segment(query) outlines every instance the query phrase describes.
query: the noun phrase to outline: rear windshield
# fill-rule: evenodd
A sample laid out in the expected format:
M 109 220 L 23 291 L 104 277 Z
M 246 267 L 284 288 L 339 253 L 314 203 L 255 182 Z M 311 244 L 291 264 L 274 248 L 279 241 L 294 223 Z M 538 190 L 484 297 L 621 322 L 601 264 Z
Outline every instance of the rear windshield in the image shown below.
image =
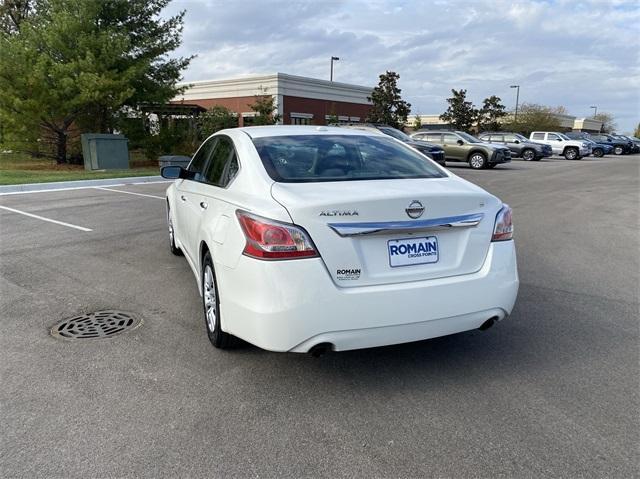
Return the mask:
M 308 182 L 419 178 L 440 178 L 448 176 L 433 163 L 422 155 L 390 138 L 359 135 L 296 135 L 255 138 L 253 142 L 269 175 L 277 182 Z

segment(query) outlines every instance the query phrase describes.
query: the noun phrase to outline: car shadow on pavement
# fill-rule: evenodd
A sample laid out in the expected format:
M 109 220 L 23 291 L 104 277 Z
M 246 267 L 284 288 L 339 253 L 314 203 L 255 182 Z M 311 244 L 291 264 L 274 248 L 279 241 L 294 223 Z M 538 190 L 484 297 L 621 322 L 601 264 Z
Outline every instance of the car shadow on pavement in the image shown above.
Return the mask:
M 406 344 L 341 352 L 330 352 L 318 358 L 305 354 L 268 352 L 247 344 L 231 353 L 253 363 L 252 372 L 257 378 L 268 370 L 270 376 L 286 382 L 294 377 L 300 388 L 302 382 L 312 389 L 315 378 L 329 376 L 334 380 L 351 380 L 357 376 L 357 383 L 377 389 L 388 383 L 399 389 L 419 379 L 425 386 L 462 377 L 469 381 L 475 378 L 479 381 L 510 377 L 517 381 L 523 374 L 529 377 L 543 377 L 555 374 L 569 363 L 598 361 L 607 355 L 607 340 L 598 345 L 600 335 L 597 326 L 599 322 L 598 311 L 585 307 L 579 295 L 560 291 L 545 291 L 533 286 L 522 285 L 518 301 L 512 315 L 486 331 L 478 330 Z M 572 330 L 571 321 L 583 322 L 580 330 Z M 306 371 L 302 378 L 299 373 L 300 368 Z

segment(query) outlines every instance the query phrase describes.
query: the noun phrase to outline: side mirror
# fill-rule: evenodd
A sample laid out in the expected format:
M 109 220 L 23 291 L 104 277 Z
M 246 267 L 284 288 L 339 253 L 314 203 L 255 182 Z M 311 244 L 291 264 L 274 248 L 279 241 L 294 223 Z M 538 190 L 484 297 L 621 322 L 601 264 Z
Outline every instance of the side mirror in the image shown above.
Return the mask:
M 559 138 L 556 140 L 560 142 L 563 140 L 560 138 Z
M 457 144 L 461 146 L 465 143 L 463 141 L 459 139 L 458 141 L 457 139 Z
M 514 139 L 514 144 L 520 144 L 520 141 L 516 139 L 515 141 Z
M 180 166 L 165 166 L 161 168 L 161 176 L 166 179 L 172 179 L 172 180 L 184 178 L 188 179 L 192 177 L 191 173 Z

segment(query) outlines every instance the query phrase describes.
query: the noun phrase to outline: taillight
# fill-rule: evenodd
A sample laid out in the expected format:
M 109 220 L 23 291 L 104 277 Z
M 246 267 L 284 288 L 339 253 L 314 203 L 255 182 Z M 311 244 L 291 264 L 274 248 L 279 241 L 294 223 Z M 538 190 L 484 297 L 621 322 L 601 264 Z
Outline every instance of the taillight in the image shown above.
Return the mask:
M 500 241 L 511 240 L 513 236 L 512 209 L 508 205 L 504 204 L 497 214 L 496 217 L 492 241 Z
M 239 210 L 236 213 L 246 239 L 246 243 L 243 253 L 248 256 L 260 259 L 290 259 L 315 257 L 320 256 L 307 233 L 299 227 L 289 224 L 267 219 Z

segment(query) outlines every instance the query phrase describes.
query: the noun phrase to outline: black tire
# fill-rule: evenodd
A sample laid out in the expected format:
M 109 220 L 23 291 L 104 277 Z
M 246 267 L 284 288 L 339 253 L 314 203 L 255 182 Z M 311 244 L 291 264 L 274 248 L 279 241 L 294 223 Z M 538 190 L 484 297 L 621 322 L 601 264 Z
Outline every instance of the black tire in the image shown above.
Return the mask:
M 487 158 L 483 153 L 479 152 L 473 152 L 469 157 L 468 162 L 471 168 L 477 170 L 481 169 L 486 168 L 487 162 Z
M 173 226 L 173 222 L 171 217 L 169 205 L 167 201 L 167 221 L 169 233 L 169 241 L 170 249 L 171 253 L 177 256 L 182 256 L 183 254 L 182 250 L 176 246 L 175 241 L 175 230 Z
M 615 155 L 622 155 L 624 152 L 624 147 L 619 145 L 615 145 L 617 146 L 614 146 L 614 150 L 613 151 Z
M 604 150 L 601 148 L 594 148 L 592 152 L 595 157 L 600 158 L 604 156 Z
M 523 150 L 522 153 L 522 159 L 525 161 L 533 161 L 537 160 L 535 151 L 532 149 L 526 148 L 528 149 Z
M 227 349 L 232 347 L 235 343 L 235 337 L 221 330 L 220 311 L 220 304 L 216 278 L 212 260 L 210 253 L 207 251 L 204 256 L 202 264 L 201 282 L 204 319 L 208 337 L 213 346 L 220 349 Z M 213 317 L 209 315 L 213 312 Z
M 564 156 L 566 160 L 576 160 L 580 159 L 579 152 L 578 148 L 572 147 L 567 147 L 564 152 Z

